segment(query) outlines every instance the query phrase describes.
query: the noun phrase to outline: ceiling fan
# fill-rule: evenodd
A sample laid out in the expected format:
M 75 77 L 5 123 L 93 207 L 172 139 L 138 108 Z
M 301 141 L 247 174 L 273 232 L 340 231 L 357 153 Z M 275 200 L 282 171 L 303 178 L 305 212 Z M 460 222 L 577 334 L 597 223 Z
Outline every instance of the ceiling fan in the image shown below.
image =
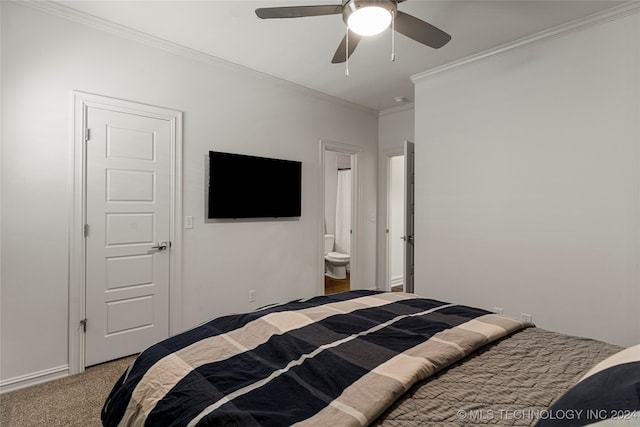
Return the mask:
M 396 31 L 416 41 L 436 49 L 441 47 L 451 40 L 450 35 L 434 26 L 402 11 L 397 10 L 398 4 L 406 0 L 343 0 L 341 5 L 317 5 L 261 8 L 255 10 L 256 15 L 262 19 L 285 18 L 296 18 L 300 17 L 342 14 L 343 20 L 347 25 L 347 31 L 333 58 L 331 63 L 341 63 L 346 61 L 354 51 L 362 36 L 378 34 L 390 26 Z

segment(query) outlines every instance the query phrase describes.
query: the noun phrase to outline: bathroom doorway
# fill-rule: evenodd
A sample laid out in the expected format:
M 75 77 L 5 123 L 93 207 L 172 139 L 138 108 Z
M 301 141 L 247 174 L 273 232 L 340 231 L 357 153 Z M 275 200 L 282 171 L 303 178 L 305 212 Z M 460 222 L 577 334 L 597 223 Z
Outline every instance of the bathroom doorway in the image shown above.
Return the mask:
M 321 141 L 322 199 L 321 234 L 320 232 L 321 250 L 322 276 L 320 287 L 325 295 L 359 288 L 358 282 L 359 276 L 357 257 L 358 239 L 358 208 L 357 204 L 358 196 L 358 161 L 361 149 L 349 145 L 325 141 Z

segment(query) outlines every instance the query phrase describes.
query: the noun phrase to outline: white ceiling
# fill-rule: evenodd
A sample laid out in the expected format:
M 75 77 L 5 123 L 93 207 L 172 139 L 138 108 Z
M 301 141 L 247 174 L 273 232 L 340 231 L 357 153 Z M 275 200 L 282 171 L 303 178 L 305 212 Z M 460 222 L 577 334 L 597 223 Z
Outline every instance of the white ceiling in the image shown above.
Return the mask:
M 522 0 L 448 0 L 444 1 L 410 0 L 399 4 L 398 9 L 430 23 L 452 35 L 452 41 L 437 51 L 396 33 L 395 43 L 396 61 L 391 63 L 391 39 L 390 30 L 369 38 L 363 38 L 349 61 L 350 77 L 345 77 L 345 64 L 331 64 L 331 59 L 345 32 L 345 27 L 340 15 L 284 19 L 260 20 L 253 11 L 259 7 L 323 4 L 339 4 L 340 0 L 329 1 L 297 0 L 226 1 L 216 0 L 113 1 L 61 0 L 56 3 L 196 50 L 378 111 L 398 106 L 394 99 L 401 96 L 413 102 L 413 87 L 411 76 L 594 14 L 626 2 L 621 1 L 553 0 L 526 1 Z

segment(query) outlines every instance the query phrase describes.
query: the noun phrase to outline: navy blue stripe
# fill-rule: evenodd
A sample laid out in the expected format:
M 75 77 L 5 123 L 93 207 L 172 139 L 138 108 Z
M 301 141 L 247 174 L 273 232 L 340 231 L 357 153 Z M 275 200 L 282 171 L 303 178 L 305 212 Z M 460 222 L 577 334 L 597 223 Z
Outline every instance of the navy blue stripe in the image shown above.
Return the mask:
M 313 363 L 305 363 L 280 376 L 254 392 L 243 395 L 237 398 L 231 403 L 225 405 L 203 418 L 197 426 L 203 426 L 216 425 L 218 419 L 229 415 L 227 408 L 232 406 L 247 413 L 261 425 L 266 427 L 285 426 L 301 421 L 320 411 L 341 394 L 343 390 L 369 371 L 348 362 L 328 350 L 315 357 Z M 336 370 L 337 365 L 342 368 Z
M 570 389 L 555 403 L 550 408 L 537 423 L 535 427 L 581 427 L 611 418 L 622 420 L 628 419 L 635 420 L 640 424 L 640 362 L 631 362 L 613 366 L 597 373 L 583 380 Z M 571 414 L 571 419 L 566 415 Z M 633 411 L 639 412 L 633 415 Z

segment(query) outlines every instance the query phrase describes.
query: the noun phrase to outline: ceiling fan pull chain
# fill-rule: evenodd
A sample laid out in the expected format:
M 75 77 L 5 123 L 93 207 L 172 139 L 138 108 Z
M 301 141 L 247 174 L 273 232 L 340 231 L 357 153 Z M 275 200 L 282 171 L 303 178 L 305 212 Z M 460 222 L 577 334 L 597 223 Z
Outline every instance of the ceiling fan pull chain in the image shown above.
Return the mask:
M 392 34 L 391 38 L 392 43 L 391 54 L 391 61 L 395 63 L 395 11 L 391 10 L 392 23 L 391 21 L 392 29 Z
M 349 77 L 349 28 L 347 25 L 346 34 L 346 44 L 345 42 L 346 48 L 345 55 L 346 59 L 345 64 L 345 77 Z

